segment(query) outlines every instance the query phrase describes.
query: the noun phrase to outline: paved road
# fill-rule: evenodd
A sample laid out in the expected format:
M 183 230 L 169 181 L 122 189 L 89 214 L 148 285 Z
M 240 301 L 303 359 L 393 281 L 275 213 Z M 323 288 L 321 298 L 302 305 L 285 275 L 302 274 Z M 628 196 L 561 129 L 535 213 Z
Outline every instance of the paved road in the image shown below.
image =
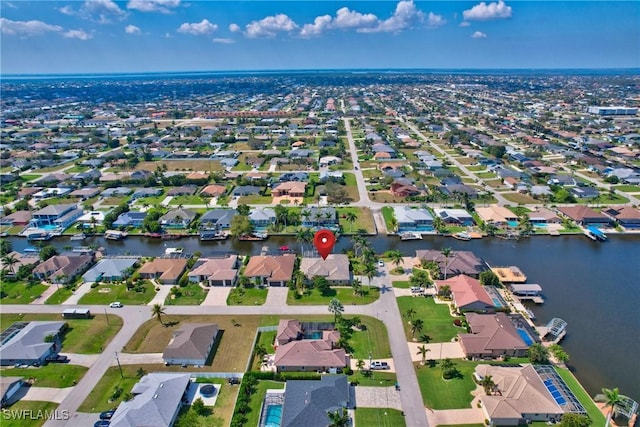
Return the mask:
M 357 184 L 360 199 L 358 203 L 352 205 L 371 206 L 371 202 L 367 191 L 365 182 L 359 162 L 357 153 L 357 149 L 353 137 L 350 124 L 350 119 L 344 118 L 343 120 L 346 132 L 349 148 L 353 163 L 355 170 L 352 170 L 355 176 Z

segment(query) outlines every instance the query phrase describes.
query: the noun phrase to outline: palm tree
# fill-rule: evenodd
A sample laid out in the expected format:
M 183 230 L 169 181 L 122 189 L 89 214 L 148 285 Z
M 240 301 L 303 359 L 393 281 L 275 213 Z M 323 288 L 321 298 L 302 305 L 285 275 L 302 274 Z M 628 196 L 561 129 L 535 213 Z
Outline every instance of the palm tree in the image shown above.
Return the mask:
M 618 412 L 617 406 L 623 403 L 622 397 L 619 393 L 619 389 L 615 388 L 611 389 L 603 388 L 602 391 L 602 395 L 596 396 L 596 401 L 600 401 L 605 403 L 605 408 L 609 408 L 606 421 L 605 427 L 609 427 L 612 419 Z
M 411 333 L 412 333 L 412 337 L 415 341 L 415 336 L 417 332 L 418 334 L 423 330 L 424 326 L 424 322 L 420 319 L 416 319 L 416 320 L 412 322 Z
M 403 255 L 400 251 L 396 250 L 392 251 L 388 251 L 387 255 L 391 260 L 391 261 L 396 267 L 396 269 L 399 268 L 399 265 L 404 263 L 403 259 Z
M 481 380 L 480 385 L 482 385 L 486 394 L 487 395 L 491 395 L 496 386 L 495 382 L 493 380 L 491 375 L 487 375 Z
M 441 369 L 444 373 L 445 372 L 455 367 L 455 365 L 453 361 L 449 358 L 446 358 L 442 360 L 441 359 L 440 364 Z
M 5 268 L 9 269 L 8 270 L 11 274 L 15 274 L 15 268 L 14 266 L 19 263 L 19 261 L 13 253 L 10 253 L 2 257 L 2 262 Z
M 421 365 L 425 365 L 426 361 L 426 354 L 431 350 L 424 345 L 420 345 L 422 346 L 418 347 L 418 351 L 417 354 L 421 355 Z
M 411 322 L 416 314 L 416 313 L 415 309 L 411 308 L 410 308 L 406 310 L 405 315 L 409 320 L 409 323 L 412 323 Z
M 329 311 L 334 314 L 334 323 L 336 323 L 339 316 L 344 312 L 344 308 L 341 302 L 336 298 L 332 298 L 329 303 L 328 308 Z
M 354 211 L 350 211 L 346 213 L 345 216 L 346 221 L 350 223 L 350 232 L 352 232 L 353 224 L 356 220 L 357 219 L 357 215 Z
M 389 221 L 389 223 L 392 229 L 391 231 L 395 233 L 398 229 L 398 220 L 394 217 L 392 217 Z
M 372 279 L 375 275 L 377 273 L 377 269 L 373 263 L 367 263 L 366 265 L 365 263 L 363 274 L 367 277 L 369 281 L 368 285 L 371 286 Z
M 163 325 L 164 325 L 163 321 L 161 316 L 165 314 L 163 307 L 159 304 L 154 304 L 152 308 L 152 317 L 156 317 L 159 322 Z
M 354 279 L 352 283 L 352 287 L 354 291 L 354 295 L 360 295 L 362 292 L 362 283 L 360 279 Z
M 296 230 L 296 236 L 295 234 L 296 239 L 300 244 L 301 252 L 301 256 L 304 256 L 304 244 L 306 241 L 306 233 L 307 229 L 301 227 Z
M 448 279 L 447 278 L 447 273 L 448 263 L 449 255 L 450 257 L 453 251 L 451 248 L 444 248 L 441 250 L 441 254 L 445 257 L 444 274 L 444 280 Z
M 363 371 L 363 370 L 365 366 L 365 361 L 362 359 L 358 359 L 356 363 L 356 366 L 359 371 Z
M 437 215 L 434 219 L 433 224 L 434 229 L 440 233 L 444 231 L 445 227 L 445 224 L 442 218 L 438 216 Z
M 331 411 L 327 413 L 328 417 L 329 417 L 330 421 L 329 427 L 348 427 L 350 424 L 350 418 L 348 412 L 344 407 L 336 411 Z

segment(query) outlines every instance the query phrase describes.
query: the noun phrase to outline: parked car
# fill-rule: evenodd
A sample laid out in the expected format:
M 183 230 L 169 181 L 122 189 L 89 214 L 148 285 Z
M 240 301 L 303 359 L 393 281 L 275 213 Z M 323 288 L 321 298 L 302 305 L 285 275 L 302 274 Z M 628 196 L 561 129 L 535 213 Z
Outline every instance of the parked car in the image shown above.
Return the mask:
M 49 363 L 66 363 L 70 362 L 68 356 L 64 355 L 54 355 L 46 357 L 45 361 Z
M 94 427 L 108 427 L 110 424 L 111 423 L 107 420 L 98 420 L 94 425 Z
M 100 413 L 100 419 L 103 420 L 110 420 L 113 416 L 115 412 L 115 410 L 108 410 Z
M 385 266 L 384 261 L 380 260 L 378 262 L 378 267 L 383 267 Z
M 421 287 L 417 287 L 413 286 L 415 287 L 411 287 L 411 292 L 415 294 L 419 293 L 423 293 L 424 291 L 425 290 Z
M 386 370 L 390 369 L 390 367 L 388 363 L 386 362 L 379 361 L 375 361 L 371 363 L 370 369 L 373 370 Z
M 112 308 L 122 308 L 123 306 L 124 305 L 120 302 L 112 302 L 109 306 Z

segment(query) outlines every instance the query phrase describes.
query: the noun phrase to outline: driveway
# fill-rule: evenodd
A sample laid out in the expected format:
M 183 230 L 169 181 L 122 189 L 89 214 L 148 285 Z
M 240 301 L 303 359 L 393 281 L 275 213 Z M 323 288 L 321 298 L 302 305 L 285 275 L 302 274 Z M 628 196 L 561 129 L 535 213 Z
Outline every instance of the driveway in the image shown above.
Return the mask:
M 206 297 L 201 306 L 227 306 L 227 299 L 232 289 L 231 287 L 210 287 Z
M 400 392 L 396 390 L 394 386 L 388 387 L 356 386 L 355 391 L 356 407 L 375 408 L 390 408 L 402 411 L 402 405 L 400 397 Z
M 460 425 L 477 423 L 484 425 L 485 416 L 483 410 L 479 408 L 471 408 L 467 409 L 439 410 L 425 410 L 430 424 L 436 426 L 443 425 Z
M 413 362 L 421 361 L 421 357 L 418 353 L 418 347 L 424 344 L 429 351 L 426 357 L 428 359 L 438 360 L 447 358 L 454 359 L 460 359 L 466 357 L 459 342 L 432 343 L 426 344 L 415 342 L 408 342 Z
M 69 364 L 83 366 L 87 367 L 91 367 L 100 356 L 100 354 L 87 354 L 65 353 L 64 352 L 59 355 L 65 355 L 70 359 Z
M 161 285 L 154 282 L 156 281 L 152 281 L 153 285 L 157 288 L 161 288 L 147 305 L 149 306 L 153 306 L 156 304 L 164 305 L 166 299 L 169 295 L 171 290 L 175 285 Z
M 45 301 L 52 295 L 56 292 L 57 288 L 55 285 L 48 285 L 47 289 L 40 295 L 40 297 L 32 301 L 31 304 L 38 305 L 45 304 Z
M 381 372 L 387 372 L 396 373 L 393 358 L 376 358 L 372 360 L 375 361 L 387 362 L 390 368 L 386 370 L 381 370 Z M 351 369 L 355 371 L 358 371 L 357 364 L 358 359 L 353 359 L 352 357 L 351 362 Z M 369 366 L 369 360 L 364 360 L 365 362 L 365 368 L 366 370 Z
M 79 288 L 74 291 L 72 296 L 67 299 L 64 303 L 65 304 L 78 304 L 81 297 L 87 293 L 91 290 L 91 286 L 93 282 L 84 282 Z
M 111 366 L 117 366 L 118 361 L 123 365 L 151 364 L 161 364 L 165 362 L 162 358 L 162 353 L 117 353 L 118 360 L 117 360 L 116 360 L 115 353 L 111 362 Z
M 268 290 L 268 295 L 264 305 L 265 307 L 282 306 L 287 306 L 287 298 L 289 287 L 270 287 Z
M 60 403 L 66 398 L 73 388 L 73 387 L 62 388 L 44 387 L 28 387 L 25 396 L 20 400 L 38 401 L 42 401 Z

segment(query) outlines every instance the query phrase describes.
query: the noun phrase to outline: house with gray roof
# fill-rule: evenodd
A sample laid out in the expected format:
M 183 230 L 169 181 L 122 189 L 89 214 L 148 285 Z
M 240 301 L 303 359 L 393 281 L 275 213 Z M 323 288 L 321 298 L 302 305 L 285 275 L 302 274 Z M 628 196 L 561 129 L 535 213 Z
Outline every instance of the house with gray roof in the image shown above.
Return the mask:
M 5 366 L 10 366 L 18 363 L 31 365 L 35 363 L 43 364 L 46 358 L 60 348 L 60 334 L 65 326 L 65 322 L 59 321 L 33 321 L 28 323 L 20 322 L 14 323 L 7 330 L 3 331 L 2 342 L 0 346 L 0 365 Z M 55 336 L 54 340 L 47 342 L 49 336 Z
M 394 210 L 394 215 L 397 221 L 398 227 L 398 231 L 413 230 L 426 230 L 433 226 L 433 217 L 426 208 L 421 208 L 413 209 L 407 206 L 403 206 L 399 207 L 397 206 L 393 208 Z
M 205 364 L 208 358 L 218 333 L 218 328 L 217 324 L 196 323 L 185 323 L 173 333 L 173 337 L 163 352 L 163 359 L 166 365 L 189 365 L 200 366 Z
M 126 187 L 113 187 L 115 188 L 110 188 L 106 189 L 101 193 L 101 197 L 120 197 L 127 196 L 133 192 L 132 188 Z
M 307 427 L 325 427 L 331 424 L 328 413 L 352 407 L 354 402 L 350 401 L 350 392 L 347 377 L 343 375 L 323 375 L 320 380 L 302 380 L 288 381 L 286 385 L 281 423 L 281 427 L 294 427 L 303 425 Z
M 231 220 L 238 212 L 234 209 L 214 209 L 204 213 L 200 219 L 200 230 L 218 230 L 229 229 Z
M 25 383 L 22 377 L 8 376 L 2 376 L 0 379 L 0 408 L 3 408 L 13 403 L 15 399 L 16 394 L 21 388 Z
M 232 190 L 231 194 L 235 197 L 245 196 L 250 195 L 255 195 L 260 193 L 261 192 L 261 188 L 256 186 L 237 186 Z
M 350 263 L 347 255 L 341 254 L 330 254 L 325 260 L 319 257 L 315 258 L 303 257 L 299 268 L 304 274 L 308 281 L 313 281 L 314 276 L 320 276 L 326 278 L 330 285 L 349 285 L 351 280 L 351 273 L 349 269 Z
M 103 282 L 120 281 L 126 279 L 128 276 L 128 271 L 136 265 L 138 258 L 132 257 L 130 258 L 103 258 L 94 266 L 85 273 L 82 277 L 84 282 Z
M 275 212 L 273 208 L 254 208 L 250 210 L 249 218 L 250 222 L 254 225 L 255 228 L 265 228 L 272 224 L 276 223 L 276 216 Z
M 120 404 L 110 420 L 110 427 L 137 427 L 142 426 L 169 427 L 174 424 L 185 400 L 185 394 L 190 382 L 190 375 L 177 373 L 152 373 L 144 376 L 133 388 L 131 392 L 134 396 L 133 400 L 125 401 Z
M 167 228 L 188 228 L 191 223 L 197 216 L 196 212 L 190 209 L 179 208 L 168 212 L 159 218 L 160 225 Z
M 148 212 L 138 212 L 128 211 L 120 214 L 117 219 L 113 222 L 113 226 L 118 227 L 129 227 L 127 226 L 136 227 L 141 227 Z
M 434 213 L 439 217 L 447 224 L 456 224 L 466 226 L 470 226 L 474 224 L 473 216 L 464 209 L 437 208 L 434 208 Z
M 33 213 L 29 225 L 32 227 L 41 227 L 45 225 L 54 225 L 65 228 L 82 215 L 83 211 L 77 208 L 77 204 L 52 204 L 54 205 L 49 205 Z

